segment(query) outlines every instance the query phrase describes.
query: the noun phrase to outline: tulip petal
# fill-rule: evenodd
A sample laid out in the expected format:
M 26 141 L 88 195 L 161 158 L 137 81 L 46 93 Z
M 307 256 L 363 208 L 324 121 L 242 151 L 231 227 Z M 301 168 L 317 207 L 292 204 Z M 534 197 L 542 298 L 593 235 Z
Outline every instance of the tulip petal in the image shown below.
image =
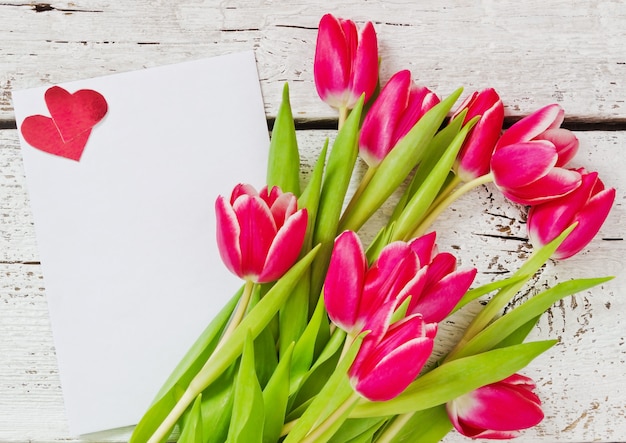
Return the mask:
M 367 22 L 361 31 L 352 69 L 352 83 L 350 87 L 353 96 L 348 105 L 349 108 L 354 107 L 361 94 L 365 94 L 365 103 L 370 99 L 378 83 L 378 50 L 377 37 L 373 26 L 371 22 Z
M 368 271 L 365 280 L 360 311 L 365 317 L 369 317 L 384 303 L 396 297 L 408 282 L 412 280 L 418 270 L 418 261 L 417 256 L 410 248 L 407 243 L 398 241 L 390 244 L 383 249 L 378 259 Z
M 329 317 L 337 326 L 346 331 L 351 331 L 355 326 L 356 318 L 359 308 L 367 265 L 367 261 L 360 241 L 354 231 L 345 231 L 336 238 L 324 286 L 324 301 Z
M 407 318 L 398 324 L 393 325 L 383 341 L 374 349 L 369 354 L 358 369 L 358 373 L 353 373 L 351 368 L 351 380 L 356 391 L 366 398 L 372 401 L 384 401 L 393 398 L 399 394 L 415 379 L 430 356 L 433 348 L 433 339 L 425 335 L 425 326 L 420 316 L 414 316 Z
M 578 150 L 579 145 L 579 141 L 572 131 L 561 128 L 557 128 L 555 129 L 549 129 L 538 135 L 534 140 L 545 140 L 553 143 L 557 150 L 558 160 L 556 166 L 560 167 L 565 165 L 574 157 Z
M 233 209 L 239 221 L 241 230 L 239 241 L 242 257 L 242 271 L 245 277 L 253 278 L 254 279 L 263 272 L 266 257 L 277 231 L 270 209 L 260 197 L 254 197 L 247 195 L 242 195 L 237 199 L 233 205 Z
M 292 193 L 283 193 L 275 198 L 272 203 L 269 203 L 272 215 L 278 229 L 297 211 L 297 199 Z
M 409 244 L 412 250 L 418 255 L 420 266 L 424 266 L 430 264 L 433 259 L 437 253 L 437 249 L 435 244 L 436 238 L 436 231 L 431 232 L 426 234 L 412 240 Z
M 234 203 L 240 196 L 245 195 L 254 196 L 258 196 L 259 194 L 253 185 L 240 183 L 236 185 L 231 194 L 230 200 L 230 204 L 233 205 Z
M 519 143 L 507 146 L 495 152 L 491 161 L 491 168 L 493 172 L 496 185 L 502 188 L 516 188 L 528 185 L 549 173 L 549 172 L 555 165 L 558 158 L 555 147 L 550 142 L 544 141 L 536 141 Z
M 237 217 L 234 211 L 223 196 L 218 196 L 215 204 L 217 233 L 217 245 L 220 256 L 226 267 L 234 274 L 243 278 L 242 262 L 242 258 L 239 240 L 241 231 Z
M 569 258 L 582 250 L 595 236 L 599 231 L 602 225 L 606 219 L 614 202 L 616 193 L 615 189 L 611 188 L 599 193 L 592 197 L 587 204 L 577 215 L 576 220 L 579 224 L 576 227 L 559 247 L 553 255 L 554 258 L 561 259 Z
M 314 70 L 315 83 L 319 96 L 331 106 L 339 108 L 343 105 L 343 96 L 349 84 L 351 65 L 349 48 L 346 43 L 346 37 L 339 20 L 330 14 L 325 14 L 320 20 L 315 53 Z
M 521 142 L 530 141 L 543 132 L 548 129 L 558 127 L 563 120 L 564 112 L 561 106 L 557 104 L 551 104 L 539 109 L 526 117 L 520 120 L 510 127 L 500 138 L 496 146 L 496 151 L 505 146 Z
M 463 411 L 459 411 L 459 415 L 463 417 L 463 421 L 474 427 L 499 431 L 507 431 L 524 429 L 537 425 L 544 417 L 537 396 L 531 393 L 534 401 L 528 398 L 529 391 L 517 389 L 515 387 L 503 384 L 497 385 L 489 385 L 479 389 L 470 394 L 472 405 Z
M 591 173 L 582 176 L 581 184 L 577 189 L 563 197 L 538 205 L 531 207 L 528 214 L 528 231 L 531 242 L 535 245 L 544 245 L 553 240 L 563 232 L 568 226 L 572 224 L 576 215 L 584 206 L 588 201 L 591 196 L 597 180 L 597 173 Z
M 459 270 L 448 275 L 432 286 L 426 289 L 420 298 L 416 300 L 415 304 L 411 303 L 408 313 L 421 313 L 426 323 L 438 323 L 447 317 L 470 287 L 477 273 L 476 268 L 466 270 Z
M 450 253 L 444 252 L 436 255 L 428 266 L 427 275 L 427 281 L 426 285 L 429 286 L 437 282 L 456 269 L 456 257 Z
M 464 123 L 480 114 L 480 119 L 470 132 L 459 155 L 458 175 L 461 180 L 466 182 L 488 173 L 490 169 L 490 160 L 501 131 L 504 119 L 504 109 L 503 104 L 495 90 L 491 89 L 486 89 L 471 102 Z
M 561 168 L 553 168 L 547 175 L 532 183 L 527 186 L 516 188 L 513 192 L 503 191 L 504 195 L 512 201 L 526 205 L 534 205 L 539 204 L 556 199 L 569 193 L 576 189 L 581 184 L 581 177 L 578 172 Z
M 302 209 L 288 218 L 283 226 L 281 226 L 274 238 L 269 249 L 262 271 L 258 277 L 257 281 L 261 283 L 273 281 L 277 279 L 289 269 L 295 262 L 301 250 L 294 245 L 302 245 L 306 232 L 308 215 L 306 209 Z
M 391 149 L 395 129 L 408 102 L 411 79 L 411 73 L 407 70 L 402 70 L 393 75 L 382 90 L 364 119 L 363 126 L 359 139 L 359 148 L 361 156 L 369 166 L 377 166 Z
M 390 143 L 392 147 L 409 132 L 419 119 L 429 110 L 440 102 L 439 97 L 424 86 L 419 86 L 413 85 L 410 89 L 408 99 L 408 103 L 396 125 L 393 138 Z

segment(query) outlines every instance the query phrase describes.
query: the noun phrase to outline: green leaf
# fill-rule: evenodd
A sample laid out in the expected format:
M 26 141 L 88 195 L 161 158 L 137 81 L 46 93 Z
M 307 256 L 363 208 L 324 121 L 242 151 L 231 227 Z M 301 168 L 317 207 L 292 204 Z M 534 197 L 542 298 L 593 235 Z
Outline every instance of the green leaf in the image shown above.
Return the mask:
M 283 443 L 299 443 L 309 433 L 312 428 L 326 419 L 340 406 L 354 394 L 353 388 L 351 386 L 348 379 L 347 372 L 360 347 L 364 334 L 362 334 L 354 340 L 323 388 L 310 404 L 304 413 L 297 421 L 294 426 L 286 437 Z
M 214 350 L 243 292 L 242 287 L 205 329 L 171 374 L 157 395 L 153 403 L 136 426 L 130 439 L 130 443 L 142 443 L 148 440 L 181 397 L 191 381 L 201 369 Z
M 283 355 L 293 342 L 298 342 L 308 325 L 310 281 L 310 269 L 307 269 L 304 274 L 297 284 L 292 293 L 286 300 L 284 305 L 280 308 L 279 315 L 279 355 Z
M 234 380 L 237 373 L 237 364 L 233 365 L 209 387 L 202 392 L 203 399 L 201 408 L 203 423 L 203 430 L 210 430 L 205 437 L 205 443 L 222 443 L 226 441 L 230 424 L 234 401 Z
M 190 411 L 190 413 L 182 428 L 181 433 L 178 439 L 178 443 L 200 443 L 204 441 L 203 434 L 203 428 L 201 412 L 201 408 L 202 394 L 199 394 L 196 398 Z
M 563 282 L 533 297 L 521 305 L 496 320 L 476 335 L 454 355 L 454 358 L 460 358 L 479 353 L 493 348 L 504 339 L 526 324 L 542 314 L 557 301 L 574 293 L 585 290 L 612 279 L 613 277 L 580 279 Z
M 290 391 L 292 394 L 296 392 L 300 386 L 304 377 L 310 369 L 315 356 L 315 347 L 320 328 L 323 326 L 326 315 L 322 298 L 320 298 L 316 308 L 304 332 L 295 345 L 291 368 L 291 386 Z
M 311 287 L 311 297 L 317 297 L 321 289 L 332 250 L 334 240 L 338 231 L 339 220 L 348 187 L 351 179 L 358 153 L 358 144 L 359 122 L 363 104 L 363 97 L 361 97 L 337 135 L 329 156 L 324 175 L 313 239 L 313 244 L 321 244 L 321 249 L 312 268 Z M 316 304 L 317 298 L 313 298 L 312 303 Z
M 503 288 L 516 283 L 527 281 L 530 277 L 529 275 L 514 275 L 514 276 L 492 282 L 470 290 L 467 292 L 457 304 L 450 315 L 476 299 L 489 293 Z
M 390 222 L 397 220 L 408 202 L 423 183 L 429 175 L 434 167 L 458 134 L 463 126 L 463 121 L 467 112 L 465 110 L 436 134 L 433 138 L 409 185 L 404 192 L 391 217 Z
M 429 170 L 427 176 L 423 177 L 421 185 L 414 193 L 404 209 L 396 221 L 394 230 L 392 240 L 401 240 L 408 241 L 411 237 L 413 233 L 423 219 L 431 205 L 439 193 L 452 167 L 468 133 L 480 117 L 476 117 L 467 123 L 455 137 L 443 154 Z
M 364 419 L 352 419 L 346 420 L 332 437 L 327 441 L 330 443 L 353 443 L 370 442 L 373 436 L 380 427 L 385 423 L 386 419 L 376 418 L 366 418 Z
M 380 436 L 381 441 L 388 443 L 437 443 L 441 441 L 448 432 L 452 429 L 452 425 L 448 417 L 444 404 L 431 408 L 415 412 L 409 416 L 397 416 L 396 421 L 401 420 L 402 426 L 397 429 L 395 425 L 395 421 L 390 424 Z
M 263 398 L 265 409 L 265 419 L 263 429 L 263 443 L 273 443 L 278 441 L 283 425 L 285 418 L 289 395 L 291 358 L 293 353 L 294 345 L 293 342 L 286 350 L 280 360 L 276 370 L 263 391 Z
M 307 184 L 298 200 L 299 208 L 307 208 L 308 216 L 307 233 L 305 243 L 305 248 L 310 249 L 313 245 L 313 238 L 320 201 L 322 187 L 324 176 L 324 172 L 329 141 L 327 138 L 313 169 Z
M 351 209 L 349 213 L 344 214 L 341 222 L 340 231 L 348 229 L 357 231 L 400 185 L 423 157 L 429 144 L 441 125 L 444 119 L 462 92 L 463 89 L 459 89 L 427 112 L 407 134 L 396 145 L 382 161 L 373 175 L 369 183 Z
M 298 196 L 300 195 L 300 186 L 299 182 L 300 168 L 300 162 L 294 121 L 290 105 L 288 84 L 286 82 L 283 89 L 282 101 L 277 114 L 272 133 L 269 151 L 267 174 L 267 187 L 278 186 L 285 192 L 290 192 Z
M 270 325 L 269 325 L 255 338 L 254 343 L 255 365 L 257 377 L 261 386 L 265 386 L 277 367 L 278 363 L 278 358 L 276 350 L 276 342 L 271 330 Z
M 227 442 L 232 443 L 246 442 L 247 443 L 262 443 L 264 419 L 264 412 L 263 395 L 255 372 L 254 351 L 254 347 L 252 335 L 248 332 L 245 342 L 238 374 L 235 383 L 235 398 Z
M 536 250 L 533 253 L 519 269 L 514 273 L 513 278 L 520 277 L 525 277 L 501 289 L 489 302 L 474 318 L 467 327 L 462 338 L 451 352 L 448 358 L 452 358 L 460 348 L 489 324 L 501 311 L 509 302 L 518 291 L 522 288 L 526 281 L 538 271 L 552 255 L 569 234 L 574 229 L 575 225 L 571 225 L 564 232 L 551 242 Z
M 523 368 L 535 358 L 555 344 L 555 340 L 526 343 L 489 351 L 476 355 L 455 360 L 445 363 L 420 377 L 414 382 L 401 394 L 395 398 L 385 402 L 366 402 L 358 405 L 352 412 L 351 418 L 380 417 L 409 413 L 434 407 L 445 403 L 482 386 L 499 381 L 515 373 Z

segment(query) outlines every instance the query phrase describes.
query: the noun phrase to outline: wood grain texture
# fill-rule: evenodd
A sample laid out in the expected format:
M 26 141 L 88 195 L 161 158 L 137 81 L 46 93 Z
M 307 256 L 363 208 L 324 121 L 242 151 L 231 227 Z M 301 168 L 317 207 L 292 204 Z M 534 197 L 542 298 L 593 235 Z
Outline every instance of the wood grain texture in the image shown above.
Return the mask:
M 617 188 L 616 204 L 600 234 L 582 254 L 562 262 L 549 262 L 512 304 L 517 304 L 541 288 L 570 278 L 615 275 L 617 279 L 559 302 L 545 314 L 532 334 L 533 339 L 559 338 L 559 343 L 524 371 L 536 380 L 547 418 L 516 442 L 626 442 L 626 242 L 626 187 L 624 147 L 626 143 L 626 4 L 622 0 L 480 1 L 337 0 L 309 2 L 301 0 L 188 0 L 184 1 L 140 0 L 125 3 L 108 0 L 56 1 L 52 2 L 0 1 L 0 128 L 15 125 L 10 91 L 254 49 L 268 118 L 276 116 L 283 83 L 289 81 L 295 118 L 304 124 L 335 120 L 336 116 L 315 94 L 312 60 L 319 17 L 327 11 L 362 23 L 371 19 L 379 35 L 383 81 L 400 69 L 410 69 L 417 81 L 443 96 L 464 85 L 466 93 L 486 87 L 495 87 L 503 97 L 510 122 L 546 104 L 558 102 L 566 109 L 566 125 L 617 130 L 577 132 L 582 144 L 575 164 L 599 171 L 607 185 Z M 0 130 L 0 443 L 31 442 L 88 441 L 68 434 L 42 275 L 16 130 Z M 492 186 L 483 186 L 455 203 L 436 223 L 440 249 L 456 253 L 462 266 L 478 267 L 477 285 L 512 273 L 532 250 L 526 239 L 524 209 L 506 202 Z M 436 353 L 443 353 L 481 305 L 477 301 L 441 325 Z M 334 136 L 331 130 L 299 130 L 304 179 L 325 138 Z M 392 209 L 389 203 L 364 229 L 363 236 L 370 239 Z M 128 441 L 128 429 L 97 435 L 90 440 L 112 442 Z M 467 441 L 452 432 L 446 439 L 447 443 Z M 358 168 L 355 181 L 365 172 Z
M 615 159 L 626 142 L 626 132 L 594 132 L 577 132 L 582 146 L 575 163 L 600 172 L 607 184 L 618 189 L 616 205 L 601 232 L 585 252 L 567 261 L 551 262 L 533 280 L 534 286 L 524 289 L 512 304 L 517 304 L 539 289 L 570 278 L 617 275 L 616 279 L 592 290 L 578 294 L 552 307 L 532 333 L 532 339 L 559 338 L 559 344 L 531 364 L 525 372 L 536 380 L 546 415 L 545 421 L 519 438 L 518 442 L 626 441 L 626 359 L 625 330 L 626 296 L 625 257 L 626 179 L 621 172 L 623 164 Z M 72 437 L 67 430 L 45 296 L 45 286 L 38 260 L 33 225 L 26 193 L 16 130 L 0 130 L 0 206 L 1 210 L 0 317 L 0 442 L 22 442 L 83 441 Z M 461 267 L 476 266 L 479 270 L 477 284 L 510 274 L 532 250 L 526 240 L 523 208 L 506 202 L 492 186 L 483 186 L 456 202 L 440 219 L 436 225 L 440 250 L 454 252 L 459 258 Z M 481 305 L 477 301 L 441 325 L 437 353 L 444 352 Z M 333 131 L 299 131 L 304 180 L 326 137 L 332 138 Z M 391 210 L 391 205 L 386 205 L 376 219 L 364 228 L 364 237 L 369 239 Z M 95 436 L 96 441 L 127 441 L 128 430 Z M 452 432 L 445 442 L 459 442 L 465 440 Z M 356 172 L 356 179 L 365 172 L 361 166 Z
M 621 0 L 572 1 L 568 0 L 545 1 L 531 0 L 525 2 L 484 0 L 479 2 L 426 0 L 418 2 L 377 0 L 364 1 L 352 0 L 306 2 L 301 0 L 183 1 L 140 0 L 129 2 L 98 0 L 76 0 L 45 3 L 17 1 L 0 3 L 0 120 L 13 119 L 10 90 L 56 83 L 194 59 L 248 49 L 255 50 L 268 117 L 275 116 L 283 82 L 289 81 L 297 119 L 307 120 L 335 118 L 334 113 L 317 98 L 312 80 L 312 59 L 318 21 L 322 14 L 329 11 L 358 22 L 373 21 L 379 36 L 382 60 L 381 77 L 386 79 L 399 69 L 410 69 L 419 83 L 432 87 L 439 95 L 446 95 L 462 85 L 469 91 L 492 86 L 501 93 L 509 115 L 516 118 L 548 103 L 557 102 L 565 106 L 569 123 L 626 123 L 625 85 L 626 71 L 626 7 Z

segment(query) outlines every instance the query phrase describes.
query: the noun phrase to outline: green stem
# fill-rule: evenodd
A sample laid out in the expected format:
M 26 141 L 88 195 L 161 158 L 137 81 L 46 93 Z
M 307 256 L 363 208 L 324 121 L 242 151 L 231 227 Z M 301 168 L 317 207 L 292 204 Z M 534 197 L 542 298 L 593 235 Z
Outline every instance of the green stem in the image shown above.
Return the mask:
M 451 204 L 463 195 L 478 186 L 484 184 L 489 183 L 493 181 L 493 175 L 489 173 L 464 184 L 455 191 L 451 193 L 440 201 L 428 214 L 411 234 L 405 240 L 423 235 L 442 212 Z
M 430 206 L 434 207 L 438 206 L 443 200 L 449 196 L 459 183 L 461 183 L 461 179 L 456 174 L 448 185 L 444 188 Z
M 300 443 L 322 443 L 320 439 L 323 435 L 335 422 L 335 421 L 343 416 L 356 405 L 360 398 L 354 391 L 339 407 L 308 434 Z
M 343 126 L 349 114 L 349 109 L 346 107 L 342 107 L 338 109 L 340 110 L 339 111 L 338 130 L 340 130 Z
M 391 443 L 393 440 L 402 429 L 410 420 L 414 414 L 412 411 L 411 413 L 402 414 L 395 417 L 395 418 L 385 430 L 380 434 L 376 440 L 376 443 Z
M 254 287 L 254 282 L 250 280 L 246 280 L 243 293 L 239 303 L 235 312 L 227 328 L 224 332 L 214 352 L 220 349 L 223 344 L 232 334 L 236 328 L 241 322 L 248 308 L 251 297 Z

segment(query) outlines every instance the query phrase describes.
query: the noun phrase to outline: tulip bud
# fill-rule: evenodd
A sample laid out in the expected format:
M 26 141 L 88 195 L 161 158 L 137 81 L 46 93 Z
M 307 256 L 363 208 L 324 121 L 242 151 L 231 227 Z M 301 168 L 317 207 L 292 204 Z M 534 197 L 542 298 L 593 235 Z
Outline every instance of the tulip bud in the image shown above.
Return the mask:
M 324 102 L 337 109 L 345 108 L 352 109 L 361 95 L 365 93 L 365 101 L 369 100 L 376 88 L 378 80 L 378 49 L 376 33 L 371 22 L 367 22 L 359 34 L 355 22 L 336 18 L 330 14 L 325 14 L 320 21 L 315 54 L 314 67 L 314 74 L 315 84 L 319 95 Z
M 462 110 L 467 110 L 463 125 L 475 117 L 480 115 L 480 119 L 472 129 L 465 141 L 457 158 L 455 169 L 458 176 L 465 183 L 488 173 L 490 169 L 490 162 L 493 151 L 501 133 L 504 116 L 504 106 L 495 89 L 490 88 L 479 92 L 474 92 L 459 108 L 452 117 L 454 119 Z
M 450 420 L 457 431 L 463 435 L 471 438 L 502 439 L 509 439 L 518 436 L 521 430 L 537 425 L 544 417 L 540 400 L 534 392 L 536 386 L 530 378 L 517 374 L 515 374 L 499 382 L 484 386 L 457 398 L 445 405 Z
M 530 241 L 536 247 L 540 247 L 548 243 L 558 236 L 561 232 L 574 223 L 579 223 L 553 254 L 553 258 L 562 259 L 569 258 L 583 249 L 593 238 L 598 232 L 607 217 L 615 198 L 615 188 L 605 189 L 604 185 L 596 172 L 586 173 L 583 169 L 579 169 L 582 176 L 581 186 L 569 194 L 556 200 L 542 204 L 534 206 L 529 210 L 527 227 Z
M 359 140 L 359 151 L 361 156 L 370 167 L 377 166 L 393 148 L 400 139 L 404 137 L 423 115 L 440 101 L 438 97 L 426 87 L 415 85 L 412 80 L 410 71 L 404 70 L 398 72 L 391 77 L 371 107 L 364 120 Z
M 233 191 L 229 202 L 222 196 L 218 197 L 215 204 L 217 220 L 217 240 L 219 253 L 227 268 L 240 278 L 260 283 L 270 282 L 279 279 L 295 262 L 303 245 L 307 224 L 307 213 L 305 209 L 298 210 L 296 197 L 290 193 L 283 193 L 277 186 L 270 189 L 264 188 L 259 192 L 251 185 L 239 184 Z

